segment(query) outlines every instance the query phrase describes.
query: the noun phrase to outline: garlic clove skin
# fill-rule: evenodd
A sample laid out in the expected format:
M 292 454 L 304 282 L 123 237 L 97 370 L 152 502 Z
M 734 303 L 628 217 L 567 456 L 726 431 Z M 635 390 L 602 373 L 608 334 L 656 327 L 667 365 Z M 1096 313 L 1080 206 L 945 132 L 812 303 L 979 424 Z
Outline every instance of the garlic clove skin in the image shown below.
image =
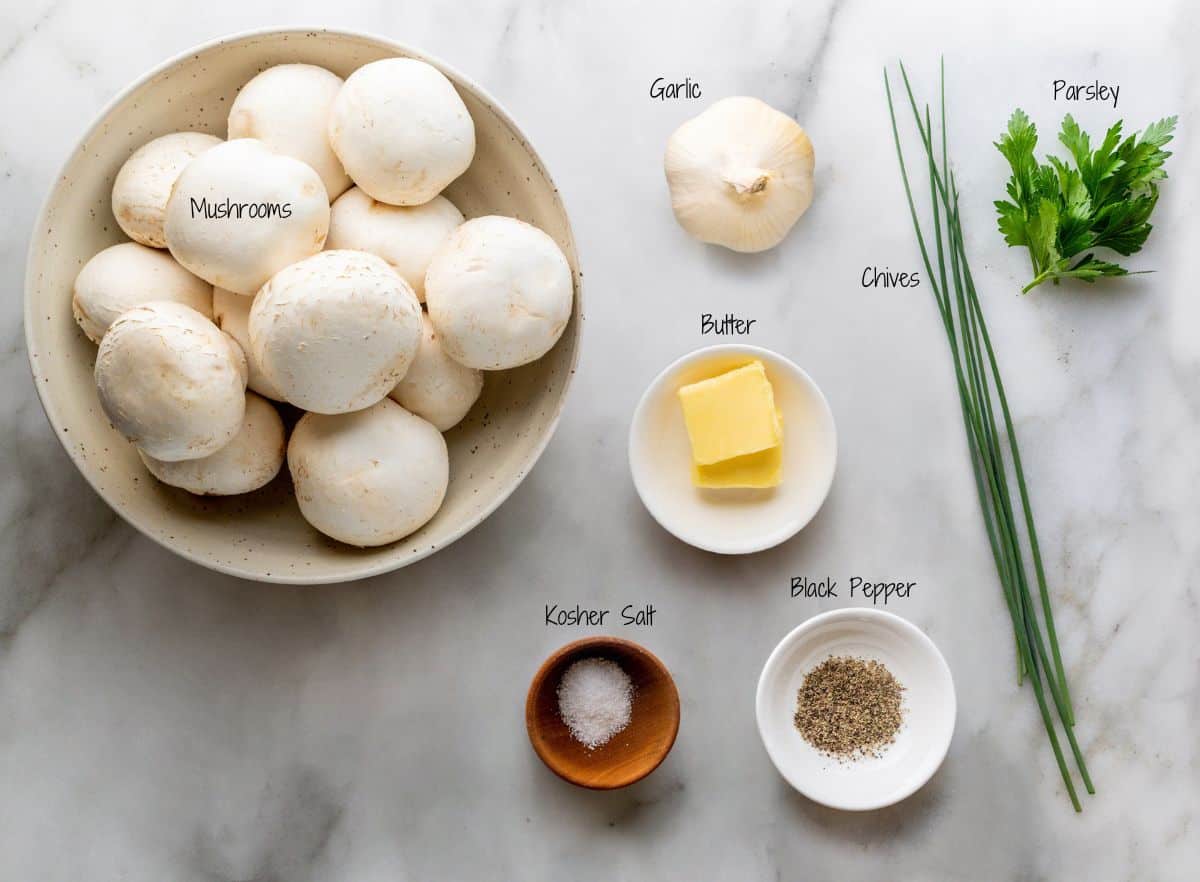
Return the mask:
M 680 126 L 669 139 L 665 159 L 665 169 L 674 212 L 680 225 L 695 238 L 740 252 L 760 252 L 772 248 L 782 240 L 811 204 L 813 195 L 814 150 L 806 133 L 793 119 L 755 98 L 730 96 Z

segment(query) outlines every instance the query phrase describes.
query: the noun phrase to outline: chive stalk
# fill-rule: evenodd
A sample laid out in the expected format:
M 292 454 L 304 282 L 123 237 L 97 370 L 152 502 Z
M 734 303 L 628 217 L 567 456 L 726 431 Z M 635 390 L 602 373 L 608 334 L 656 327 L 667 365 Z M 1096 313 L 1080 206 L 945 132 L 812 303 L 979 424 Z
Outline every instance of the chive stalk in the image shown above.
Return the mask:
M 949 162 L 946 116 L 944 61 L 940 81 L 940 145 L 936 145 L 930 107 L 919 110 L 903 63 L 900 69 L 911 110 L 926 155 L 932 219 L 932 248 L 919 218 L 900 138 L 890 78 L 884 70 L 885 92 L 904 190 L 920 253 L 949 345 L 975 486 L 992 555 L 1012 624 L 1019 682 L 1030 681 L 1058 769 L 1076 812 L 1082 808 L 1058 733 L 1061 729 L 1087 793 L 1096 792 L 1074 732 L 1075 718 L 1054 622 L 1052 606 L 1030 498 L 1008 400 L 966 252 L 957 185 Z M 1034 578 L 1029 579 L 1027 560 L 1032 563 Z M 998 413 L 1003 424 L 1004 444 L 997 420 Z

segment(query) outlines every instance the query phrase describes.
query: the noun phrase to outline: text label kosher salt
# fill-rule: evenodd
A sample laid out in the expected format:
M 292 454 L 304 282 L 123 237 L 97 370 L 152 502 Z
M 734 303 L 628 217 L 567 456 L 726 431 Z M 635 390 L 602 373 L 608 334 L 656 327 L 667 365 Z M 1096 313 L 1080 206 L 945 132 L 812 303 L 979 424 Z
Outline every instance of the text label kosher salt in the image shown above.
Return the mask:
M 1098 101 L 1111 102 L 1114 109 L 1118 106 L 1119 85 L 1113 85 L 1101 84 L 1098 79 L 1090 83 L 1072 83 L 1064 79 L 1055 79 L 1052 86 L 1054 100 L 1081 101 L 1093 102 Z
M 292 203 L 258 202 L 235 202 L 228 197 L 223 200 L 210 202 L 206 197 L 199 199 L 189 198 L 190 213 L 192 218 L 202 217 L 209 220 L 242 219 L 260 219 L 264 220 L 289 218 L 292 214 Z
M 573 607 L 561 607 L 557 604 L 545 604 L 545 626 L 576 626 L 601 627 L 607 624 L 606 619 L 613 612 L 609 609 L 584 608 L 580 604 Z M 638 606 L 627 604 L 620 610 L 621 626 L 652 627 L 657 610 L 651 603 Z
M 869 599 L 873 605 L 886 605 L 892 600 L 910 598 L 912 590 L 917 586 L 916 581 L 873 581 L 856 576 L 849 578 L 848 589 L 848 599 Z M 838 580 L 828 577 L 816 579 L 805 576 L 791 578 L 790 592 L 792 598 L 838 598 Z

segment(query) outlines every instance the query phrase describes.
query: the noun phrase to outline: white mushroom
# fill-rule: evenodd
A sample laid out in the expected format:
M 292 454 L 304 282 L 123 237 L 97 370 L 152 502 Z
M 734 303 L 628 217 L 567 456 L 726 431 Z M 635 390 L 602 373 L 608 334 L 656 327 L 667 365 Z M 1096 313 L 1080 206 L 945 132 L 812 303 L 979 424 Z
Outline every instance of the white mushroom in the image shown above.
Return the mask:
M 350 187 L 350 179 L 329 144 L 328 123 L 331 106 L 344 80 L 326 69 L 314 65 L 297 63 L 279 65 L 264 70 L 243 86 L 232 104 L 228 120 L 228 139 L 251 138 L 260 140 L 273 150 L 307 163 L 320 175 L 330 201 Z
M 101 406 L 116 430 L 157 460 L 176 461 L 210 456 L 229 442 L 241 428 L 245 406 L 245 380 L 240 356 L 231 340 L 204 316 L 189 307 L 173 302 L 153 302 L 129 310 L 113 322 L 100 344 L 94 372 Z
M 404 538 L 428 522 L 440 508 L 447 490 L 449 467 L 446 443 L 435 427 L 386 398 L 368 409 L 341 415 L 306 414 L 297 425 L 288 444 L 287 458 L 301 512 L 311 525 L 328 536 L 356 546 L 378 546 Z
M 420 301 L 424 302 L 424 277 L 432 256 L 449 235 L 463 222 L 463 215 L 447 198 L 438 196 L 420 206 L 402 207 L 377 201 L 355 186 L 334 202 L 331 211 L 330 227 L 326 247 L 330 249 L 351 249 L 369 252 L 383 258 L 409 283 Z
M 285 400 L 282 394 L 268 379 L 255 359 L 249 339 L 249 313 L 255 298 L 242 296 L 216 286 L 212 291 L 212 311 L 214 323 L 234 339 L 245 355 L 248 369 L 248 388 L 267 398 L 278 401 Z
M 249 337 L 254 361 L 287 401 L 306 410 L 329 414 L 360 410 L 384 398 L 406 372 L 416 354 L 421 334 L 420 305 L 406 282 L 382 259 L 359 251 L 338 250 L 321 253 L 283 269 L 257 294 L 249 316 Z
M 330 142 L 345 169 L 360 188 L 377 200 L 397 205 L 417 205 L 429 201 L 469 167 L 475 152 L 475 129 L 470 115 L 453 85 L 440 71 L 425 62 L 404 58 L 389 58 L 365 65 L 351 74 L 335 99 L 329 121 Z
M 468 221 L 448 238 L 431 261 L 426 278 L 426 300 L 431 320 L 441 336 L 442 347 L 453 359 L 469 367 L 487 370 L 509 369 L 538 359 L 553 347 L 567 325 L 573 306 L 573 278 L 567 260 L 553 240 L 541 230 L 510 217 L 490 216 Z
M 112 210 L 119 226 L 133 241 L 156 248 L 167 247 L 163 228 L 167 203 L 172 189 L 184 167 L 195 157 L 222 142 L 220 138 L 198 132 L 178 132 L 154 139 L 136 150 L 119 170 L 112 190 Z
M 253 295 L 277 270 L 322 250 L 328 228 L 330 204 L 318 173 L 301 161 L 275 153 L 259 141 L 241 138 L 215 147 L 190 162 L 177 181 L 166 210 L 165 235 L 172 254 L 186 268 L 215 285 L 245 295 Z
M 480 395 L 483 387 L 483 375 L 481 371 L 466 367 L 447 356 L 443 350 L 437 333 L 428 316 L 422 315 L 423 334 L 416 357 L 404 377 L 390 393 L 390 397 L 408 410 L 428 421 L 441 431 L 446 431 L 456 425 L 464 418 Z
M 76 321 L 87 336 L 98 344 L 110 325 L 119 315 L 134 307 L 153 301 L 174 301 L 191 307 L 206 317 L 212 316 L 212 286 L 183 268 L 167 253 L 133 242 L 125 242 L 105 248 L 86 263 L 75 280 L 72 307 Z
M 148 470 L 160 481 L 198 495 L 233 495 L 251 492 L 269 483 L 279 471 L 285 456 L 286 442 L 283 422 L 275 408 L 264 399 L 251 392 L 246 394 L 245 412 L 240 429 L 230 441 L 214 453 L 203 458 L 172 462 L 156 459 L 142 450 L 138 451 Z
M 221 332 L 233 355 L 242 383 L 244 389 L 248 387 L 249 373 L 249 362 L 246 354 L 238 340 L 226 331 Z

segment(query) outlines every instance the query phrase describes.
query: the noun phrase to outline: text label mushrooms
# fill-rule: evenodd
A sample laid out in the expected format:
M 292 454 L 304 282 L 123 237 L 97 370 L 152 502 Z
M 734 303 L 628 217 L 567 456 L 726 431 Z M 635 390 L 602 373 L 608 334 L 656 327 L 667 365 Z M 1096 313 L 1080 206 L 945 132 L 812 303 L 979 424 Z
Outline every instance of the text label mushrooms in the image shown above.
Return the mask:
M 186 165 L 203 152 L 222 143 L 220 138 L 198 132 L 179 132 L 156 138 L 134 152 L 118 172 L 112 191 L 112 210 L 119 226 L 135 242 L 155 248 L 166 248 L 164 229 L 166 208 L 173 186 Z
M 306 414 L 297 425 L 289 442 L 287 458 L 302 515 L 318 530 L 335 539 L 357 546 L 376 546 L 393 542 L 416 531 L 434 516 L 443 502 L 448 484 L 449 467 L 446 443 L 437 428 L 386 398 L 368 409 L 341 415 Z
M 160 481 L 198 495 L 233 495 L 251 492 L 269 483 L 279 471 L 285 457 L 286 439 L 282 420 L 275 408 L 264 399 L 253 393 L 247 393 L 244 417 L 240 430 L 229 442 L 213 454 L 202 458 L 173 462 L 158 460 L 139 449 L 142 460 L 150 472 Z
M 407 283 L 382 259 L 362 252 L 340 250 L 323 252 L 280 271 L 258 294 L 250 311 L 249 334 L 253 359 L 288 402 L 309 411 L 330 414 L 360 410 L 384 398 L 404 375 L 417 352 L 421 331 L 421 307 Z
M 328 229 L 329 203 L 321 178 L 307 163 L 275 153 L 259 141 L 241 138 L 212 148 L 189 163 L 179 177 L 167 206 L 165 233 L 170 251 L 183 266 L 213 284 L 243 295 L 253 295 L 278 270 L 322 250 Z
M 111 325 L 101 342 L 94 371 L 101 405 L 115 429 L 154 458 L 170 462 L 210 456 L 230 441 L 241 428 L 245 405 L 245 381 L 241 354 L 231 340 L 207 318 L 187 306 L 172 302 L 153 302 L 125 312 Z
M 430 200 L 467 169 L 475 154 L 474 122 L 453 85 L 439 70 L 424 62 L 403 57 L 380 60 L 359 68 L 348 78 L 334 102 L 329 122 L 330 143 L 350 176 L 359 187 L 376 200 L 396 205 L 420 205 Z
M 275 151 L 307 163 L 319 174 L 330 200 L 335 199 L 349 187 L 351 182 L 329 143 L 328 122 L 331 106 L 343 83 L 342 79 L 326 69 L 308 64 L 285 64 L 269 68 L 253 78 L 240 90 L 231 107 L 228 122 L 228 139 L 249 138 L 258 139 Z
M 534 361 L 548 352 L 562 335 L 573 307 L 573 280 L 568 261 L 553 240 L 538 228 L 508 217 L 490 216 L 469 220 L 447 239 L 432 261 L 426 276 L 426 303 L 446 353 L 465 366 L 486 370 L 506 370 Z
M 484 381 L 482 372 L 465 366 L 448 357 L 443 350 L 437 333 L 428 316 L 422 315 L 423 333 L 416 357 L 404 377 L 392 391 L 390 397 L 411 412 L 427 420 L 443 432 L 458 424 L 467 414 L 481 393 Z
M 331 211 L 330 229 L 326 245 L 328 249 L 348 249 L 365 251 L 383 258 L 409 283 L 420 301 L 424 302 L 424 278 L 433 255 L 450 234 L 463 222 L 463 215 L 447 198 L 438 195 L 424 205 L 408 207 L 396 206 L 374 200 L 358 187 L 349 190 L 334 202 Z
M 88 261 L 77 276 L 74 286 L 72 307 L 76 321 L 87 336 L 98 344 L 112 322 L 121 314 L 134 307 L 153 301 L 173 301 L 191 307 L 206 317 L 212 316 L 212 286 L 183 268 L 167 253 L 133 242 L 125 242 L 106 248 Z

